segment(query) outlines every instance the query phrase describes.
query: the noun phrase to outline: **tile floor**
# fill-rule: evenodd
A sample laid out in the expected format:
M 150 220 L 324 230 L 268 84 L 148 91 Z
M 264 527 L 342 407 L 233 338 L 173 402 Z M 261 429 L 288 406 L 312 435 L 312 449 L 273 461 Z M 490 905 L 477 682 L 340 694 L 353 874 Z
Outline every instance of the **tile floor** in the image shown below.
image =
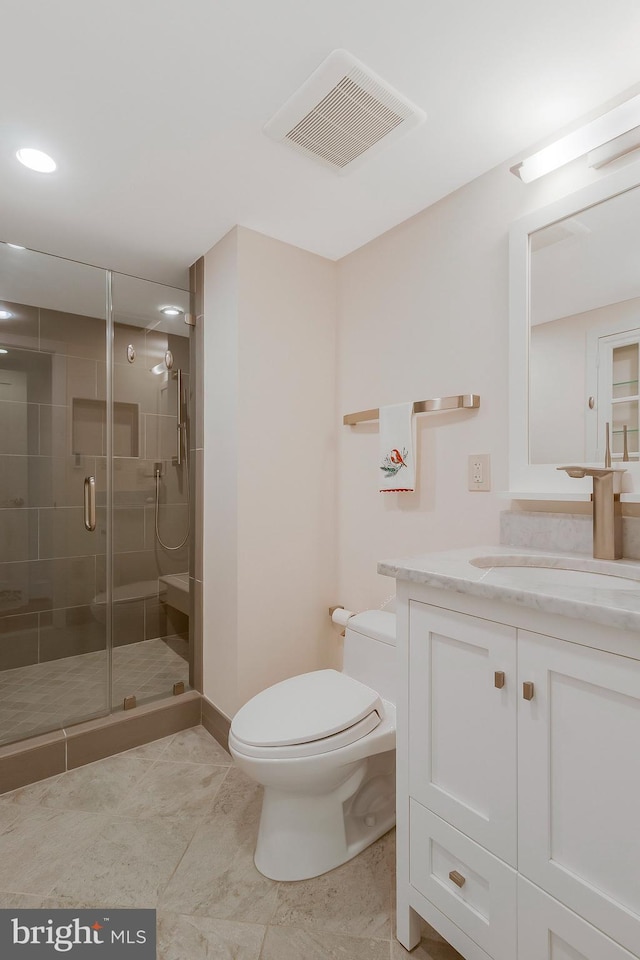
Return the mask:
M 91 653 L 0 671 L 0 743 L 8 743 L 105 713 L 107 709 L 107 658 L 105 650 Z M 139 704 L 170 693 L 175 682 L 183 681 L 188 688 L 187 643 L 179 638 L 159 638 L 113 648 L 113 703 L 120 707 L 126 695 L 135 694 Z
M 264 878 L 253 865 L 253 851 L 260 809 L 260 789 L 235 768 L 230 757 L 202 727 L 195 728 L 0 796 L 0 907 L 156 907 L 158 911 L 158 960 L 398 960 L 410 956 L 418 960 L 461 960 L 460 955 L 429 928 L 419 947 L 409 955 L 393 938 L 394 870 L 394 832 L 389 833 L 349 863 L 321 877 L 294 883 L 279 883 Z

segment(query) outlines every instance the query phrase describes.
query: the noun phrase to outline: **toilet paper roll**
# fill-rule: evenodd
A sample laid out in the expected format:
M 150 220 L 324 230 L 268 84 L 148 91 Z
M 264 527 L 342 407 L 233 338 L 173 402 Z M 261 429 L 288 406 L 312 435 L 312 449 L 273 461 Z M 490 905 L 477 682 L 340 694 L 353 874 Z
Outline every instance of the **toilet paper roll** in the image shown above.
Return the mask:
M 332 615 L 332 621 L 337 624 L 343 627 L 347 625 L 347 621 L 354 615 L 354 612 L 343 608 L 336 608 Z

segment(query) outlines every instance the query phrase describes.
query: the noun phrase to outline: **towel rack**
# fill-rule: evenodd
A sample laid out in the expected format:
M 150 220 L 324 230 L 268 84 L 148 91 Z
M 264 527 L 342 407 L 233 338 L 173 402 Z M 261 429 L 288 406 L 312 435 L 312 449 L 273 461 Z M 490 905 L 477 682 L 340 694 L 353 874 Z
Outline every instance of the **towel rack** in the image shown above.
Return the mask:
M 457 409 L 476 409 L 480 407 L 480 396 L 473 394 L 465 394 L 413 402 L 413 413 L 427 413 L 445 411 Z M 379 408 L 343 415 L 343 425 L 354 425 L 361 422 L 379 419 Z

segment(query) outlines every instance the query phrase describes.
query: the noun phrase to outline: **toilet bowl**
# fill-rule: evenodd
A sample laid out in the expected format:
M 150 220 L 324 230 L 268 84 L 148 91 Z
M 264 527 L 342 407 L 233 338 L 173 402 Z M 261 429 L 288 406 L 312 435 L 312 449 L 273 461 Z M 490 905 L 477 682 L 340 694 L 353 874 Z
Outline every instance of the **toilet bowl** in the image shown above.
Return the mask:
M 228 747 L 240 769 L 265 787 L 255 857 L 256 868 L 273 880 L 300 880 L 317 876 L 351 859 L 395 824 L 395 749 L 396 727 L 395 704 L 395 614 L 379 611 L 368 611 L 350 618 L 346 627 L 343 671 L 320 670 L 287 679 L 262 691 L 239 710 L 232 721 Z

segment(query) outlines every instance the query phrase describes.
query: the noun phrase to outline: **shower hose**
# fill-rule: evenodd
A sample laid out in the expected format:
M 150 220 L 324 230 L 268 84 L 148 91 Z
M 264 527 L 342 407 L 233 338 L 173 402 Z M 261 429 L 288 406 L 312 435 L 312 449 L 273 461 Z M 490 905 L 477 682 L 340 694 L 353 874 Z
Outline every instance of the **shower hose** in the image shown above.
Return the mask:
M 171 546 L 165 543 L 160 536 L 159 527 L 159 496 L 160 472 L 159 468 L 155 470 L 155 532 L 157 540 L 163 548 L 169 551 L 176 551 L 182 548 L 186 543 L 188 539 L 190 531 L 190 489 L 189 466 L 188 457 L 185 457 L 185 478 L 187 486 L 187 498 L 188 518 L 187 531 L 183 540 L 176 546 Z

